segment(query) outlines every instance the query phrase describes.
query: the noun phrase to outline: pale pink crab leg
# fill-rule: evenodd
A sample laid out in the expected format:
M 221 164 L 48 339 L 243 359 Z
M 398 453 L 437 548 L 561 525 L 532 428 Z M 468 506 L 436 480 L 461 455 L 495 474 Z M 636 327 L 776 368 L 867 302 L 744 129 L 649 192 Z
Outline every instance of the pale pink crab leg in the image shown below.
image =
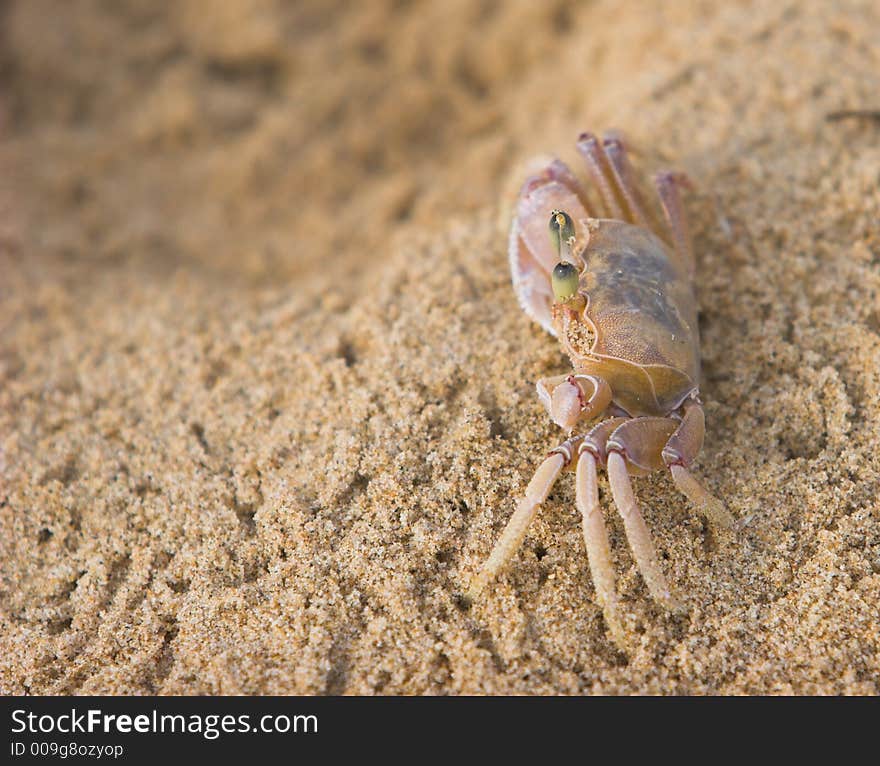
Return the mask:
M 592 180 L 599 190 L 603 202 L 606 210 L 607 217 L 624 220 L 624 211 L 611 182 L 613 177 L 612 171 L 608 166 L 607 158 L 599 145 L 598 141 L 592 133 L 582 133 L 578 140 L 577 148 L 585 160 Z
M 691 277 L 695 276 L 695 263 L 691 241 L 683 206 L 681 192 L 681 187 L 690 188 L 691 184 L 687 176 L 682 173 L 671 171 L 662 171 L 655 176 L 654 181 L 672 237 L 673 243 L 677 252 L 682 259 Z
M 724 530 L 733 526 L 733 517 L 720 500 L 707 491 L 693 475 L 683 465 L 670 465 L 670 472 L 677 487 L 688 499 L 708 520 L 717 530 Z
M 603 149 L 612 169 L 618 187 L 629 209 L 631 221 L 637 225 L 644 226 L 650 226 L 641 201 L 638 189 L 634 179 L 634 174 L 624 145 L 620 137 L 607 133 L 603 138 Z
M 540 505 L 545 501 L 564 466 L 571 461 L 571 447 L 566 443 L 550 454 L 537 469 L 514 513 L 480 572 L 472 582 L 465 596 L 465 601 L 473 601 L 482 591 L 499 573 L 521 545 L 528 527 L 534 518 Z
M 619 452 L 613 451 L 608 454 L 607 463 L 609 483 L 616 507 L 623 521 L 627 537 L 637 565 L 654 600 L 671 611 L 676 612 L 681 611 L 681 606 L 672 594 L 660 567 L 654 547 L 640 510 L 633 494 L 625 458 Z
M 609 538 L 599 502 L 596 457 L 582 445 L 576 468 L 576 505 L 582 516 L 582 527 L 589 566 L 598 602 L 602 607 L 605 620 L 616 644 L 622 649 L 626 649 L 625 633 L 619 613 L 614 571 L 611 558 Z
M 676 486 L 719 532 L 733 526 L 733 518 L 722 502 L 709 493 L 687 469 L 700 450 L 704 438 L 705 422 L 702 406 L 697 402 L 690 401 L 685 404 L 683 418 L 664 446 L 662 453 L 663 460 L 668 466 Z

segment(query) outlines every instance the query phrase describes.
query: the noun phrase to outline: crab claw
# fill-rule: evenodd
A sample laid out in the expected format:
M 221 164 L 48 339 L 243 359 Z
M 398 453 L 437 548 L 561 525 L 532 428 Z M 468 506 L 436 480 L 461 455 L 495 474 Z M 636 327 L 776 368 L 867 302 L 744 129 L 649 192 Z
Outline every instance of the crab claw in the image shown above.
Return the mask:
M 580 417 L 583 407 L 583 393 L 579 387 L 568 379 L 554 389 L 551 396 L 550 416 L 554 423 L 567 431 L 573 429 Z
M 542 379 L 537 382 L 537 391 L 540 399 L 554 423 L 567 430 L 572 430 L 582 414 L 585 402 L 583 390 L 573 376 L 568 375 Z
M 548 331 L 555 334 L 550 313 L 550 306 L 553 299 L 549 276 L 560 259 L 558 246 L 549 235 L 547 224 L 552 211 L 564 210 L 574 222 L 575 235 L 579 234 L 580 222 L 589 217 L 579 183 L 568 168 L 560 160 L 553 160 L 539 173 L 530 177 L 521 189 L 510 234 L 509 255 L 513 284 L 523 310 Z
M 557 247 L 548 233 L 547 222 L 554 210 L 565 210 L 574 221 L 584 220 L 588 215 L 580 199 L 574 190 L 555 178 L 549 167 L 545 174 L 531 178 L 524 186 L 517 206 L 517 224 L 520 235 L 531 255 L 540 265 L 546 273 L 550 273 L 559 260 L 559 253 Z

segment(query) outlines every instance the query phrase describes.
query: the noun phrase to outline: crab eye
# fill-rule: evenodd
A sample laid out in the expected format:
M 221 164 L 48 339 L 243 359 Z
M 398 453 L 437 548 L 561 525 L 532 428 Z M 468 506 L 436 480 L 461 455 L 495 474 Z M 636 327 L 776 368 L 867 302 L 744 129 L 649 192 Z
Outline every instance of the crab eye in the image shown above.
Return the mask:
M 551 277 L 551 283 L 554 296 L 557 302 L 564 303 L 574 296 L 577 292 L 579 287 L 579 276 L 577 268 L 573 264 L 566 262 L 560 262 L 554 267 Z
M 561 258 L 567 252 L 569 242 L 575 235 L 573 220 L 567 213 L 561 210 L 552 210 L 549 224 L 549 229 L 551 240 Z

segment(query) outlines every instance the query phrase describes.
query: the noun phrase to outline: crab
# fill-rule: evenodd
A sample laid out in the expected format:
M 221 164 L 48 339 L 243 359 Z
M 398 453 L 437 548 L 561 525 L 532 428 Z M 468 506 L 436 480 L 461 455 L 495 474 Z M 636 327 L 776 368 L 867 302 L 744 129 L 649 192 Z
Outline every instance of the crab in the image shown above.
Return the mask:
M 558 340 L 571 363 L 572 372 L 537 380 L 537 394 L 554 421 L 569 437 L 551 451 L 537 469 L 495 547 L 464 597 L 471 604 L 517 552 L 533 519 L 563 470 L 575 473 L 576 497 L 595 594 L 614 643 L 627 650 L 623 615 L 617 593 L 609 539 L 599 500 L 597 470 L 603 467 L 636 564 L 654 601 L 676 614 L 685 610 L 667 582 L 631 485 L 630 476 L 642 476 L 661 469 L 668 469 L 676 486 L 719 533 L 732 527 L 731 513 L 688 470 L 704 439 L 704 414 L 699 394 L 700 360 L 694 281 L 695 261 L 681 195 L 691 185 L 684 173 L 665 171 L 653 177 L 662 215 L 646 203 L 621 135 L 613 131 L 599 138 L 583 132 L 576 143 L 587 170 L 584 183 L 558 158 L 527 179 L 519 193 L 508 242 L 513 286 L 525 313 Z

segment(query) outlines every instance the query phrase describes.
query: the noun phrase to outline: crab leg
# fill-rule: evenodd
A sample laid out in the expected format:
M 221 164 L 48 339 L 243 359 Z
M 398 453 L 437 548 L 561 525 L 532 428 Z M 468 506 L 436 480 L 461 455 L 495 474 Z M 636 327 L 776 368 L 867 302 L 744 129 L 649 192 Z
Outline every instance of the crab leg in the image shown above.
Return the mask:
M 702 408 L 696 401 L 690 401 L 684 405 L 682 419 L 645 417 L 628 420 L 613 431 L 606 444 L 609 481 L 614 499 L 623 520 L 636 562 L 654 599 L 674 611 L 677 607 L 659 565 L 650 536 L 633 495 L 629 477 L 630 473 L 643 474 L 668 466 L 678 488 L 718 530 L 729 527 L 732 522 L 731 516 L 721 503 L 704 489 L 686 469 L 703 444 L 704 418 Z
M 613 182 L 613 172 L 608 166 L 608 159 L 602 150 L 595 136 L 590 133 L 582 133 L 578 140 L 577 148 L 585 160 L 590 176 L 600 193 L 605 209 L 607 217 L 625 220 L 624 210 Z
M 620 137 L 606 133 L 603 137 L 603 149 L 612 169 L 618 187 L 629 209 L 631 222 L 644 227 L 649 225 L 634 177 L 632 167 L 629 161 L 625 146 Z
M 695 271 L 695 263 L 690 236 L 684 211 L 681 194 L 681 188 L 691 188 L 691 182 L 685 174 L 671 171 L 663 171 L 655 176 L 654 181 L 672 237 L 673 243 L 678 254 L 683 260 L 692 279 Z
M 515 511 L 479 574 L 471 583 L 469 590 L 465 595 L 466 600 L 473 601 L 489 583 L 496 577 L 520 546 L 528 528 L 535 516 L 539 507 L 546 499 L 563 468 L 571 462 L 573 443 L 569 440 L 552 452 L 537 469 Z
M 700 483 L 684 466 L 675 464 L 670 466 L 670 472 L 677 487 L 688 499 L 708 520 L 717 530 L 729 529 L 733 524 L 733 518 L 721 501 L 706 490 Z
M 681 611 L 681 606 L 672 594 L 659 564 L 652 540 L 632 491 L 625 457 L 617 451 L 611 451 L 608 456 L 608 476 L 614 502 L 623 521 L 627 537 L 638 567 L 654 600 L 671 611 L 676 612 Z
M 709 521 L 718 530 L 732 527 L 733 518 L 722 502 L 709 493 L 687 469 L 700 450 L 704 435 L 704 413 L 701 405 L 695 402 L 689 402 L 684 407 L 684 415 L 681 422 L 667 442 L 662 451 L 662 458 L 669 468 L 676 486 Z
M 652 596 L 656 601 L 672 611 L 677 611 L 680 607 L 671 593 L 659 564 L 652 540 L 632 491 L 629 473 L 645 474 L 663 467 L 662 448 L 676 429 L 678 422 L 670 418 L 642 417 L 626 421 L 612 433 L 606 444 L 608 475 L 613 497 L 624 524 L 626 532 L 635 560 Z
M 589 566 L 598 602 L 602 607 L 605 620 L 616 644 L 622 649 L 626 649 L 625 634 L 619 613 L 614 572 L 611 557 L 609 539 L 599 501 L 597 478 L 597 457 L 583 444 L 576 467 L 576 505 L 582 516 L 582 526 Z

